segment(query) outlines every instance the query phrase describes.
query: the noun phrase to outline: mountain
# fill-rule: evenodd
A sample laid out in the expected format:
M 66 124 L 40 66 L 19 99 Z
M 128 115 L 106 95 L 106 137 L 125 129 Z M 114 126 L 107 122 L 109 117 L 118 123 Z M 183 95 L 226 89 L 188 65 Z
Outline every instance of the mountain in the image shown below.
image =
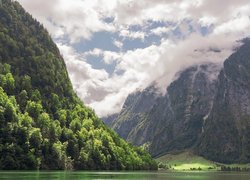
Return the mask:
M 250 77 L 250 39 L 245 39 L 242 46 L 235 51 L 224 63 L 224 67 L 214 64 L 206 64 L 194 66 L 183 71 L 177 75 L 178 78 L 169 85 L 165 95 L 160 95 L 155 88 L 151 86 L 142 91 L 136 92 L 128 96 L 121 111 L 115 120 L 114 118 L 109 126 L 125 139 L 135 145 L 143 145 L 147 147 L 152 156 L 157 157 L 164 155 L 171 152 L 176 152 L 186 150 L 192 150 L 197 154 L 214 161 L 226 163 L 245 162 L 250 162 Z
M 151 86 L 140 92 L 130 94 L 125 102 L 121 112 L 116 120 L 114 120 L 111 126 L 120 136 L 132 143 L 138 145 L 149 144 L 149 150 L 153 156 L 158 156 L 168 151 L 179 150 L 190 148 L 196 144 L 201 133 L 204 120 L 203 118 L 208 114 L 212 105 L 213 95 L 216 88 L 216 79 L 210 76 L 211 72 L 218 74 L 220 68 L 214 64 L 208 64 L 192 67 L 180 73 L 179 78 L 176 80 L 169 86 L 165 95 L 161 95 L 155 87 Z
M 34 19 L 20 6 L 18 2 L 9 0 L 2 0 L 0 6 L 0 170 L 31 169 L 87 169 L 116 170 L 127 169 L 131 170 L 140 169 L 157 169 L 155 161 L 141 148 L 132 146 L 119 137 L 115 132 L 107 127 L 103 123 L 90 108 L 86 107 L 79 99 L 74 92 L 70 81 L 68 75 L 64 61 L 57 47 L 53 42 L 48 33 L 39 22 Z
M 110 123 L 111 127 L 116 131 L 117 131 L 120 136 L 136 144 L 140 145 L 144 144 L 136 141 L 130 140 L 132 138 L 136 139 L 137 138 L 141 138 L 145 137 L 138 134 L 133 134 L 131 137 L 130 134 L 133 133 L 131 129 L 138 129 L 138 128 L 145 118 L 147 112 L 152 108 L 157 97 L 156 88 L 153 87 L 155 86 L 151 86 L 142 92 L 136 92 L 128 96 L 128 97 L 125 102 L 122 110 L 118 117 Z M 146 132 L 145 128 L 143 126 L 142 131 Z M 105 123 L 107 122 L 106 120 Z
M 242 46 L 226 60 L 218 78 L 218 85 L 213 104 L 213 107 L 204 125 L 204 133 L 203 133 L 196 149 L 197 153 L 205 157 L 215 161 L 230 163 L 238 162 L 249 163 L 250 161 L 250 39 L 245 39 Z

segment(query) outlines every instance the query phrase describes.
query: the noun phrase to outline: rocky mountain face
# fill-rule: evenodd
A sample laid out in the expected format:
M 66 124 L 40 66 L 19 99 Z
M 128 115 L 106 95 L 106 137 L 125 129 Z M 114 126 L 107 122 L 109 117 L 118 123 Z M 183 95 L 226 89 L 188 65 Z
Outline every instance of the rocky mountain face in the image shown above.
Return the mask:
M 196 149 L 198 153 L 212 160 L 217 161 L 230 163 L 237 162 L 250 162 L 250 43 L 249 39 L 244 41 L 244 45 L 242 46 L 225 61 L 223 70 L 220 73 L 218 80 L 218 85 L 211 112 L 204 125 L 204 132 L 201 137 L 198 145 Z
M 169 86 L 165 95 L 161 95 L 155 87 L 151 86 L 140 92 L 136 92 L 128 96 L 121 112 L 115 120 L 110 125 L 120 136 L 132 143 L 138 145 L 148 144 L 150 152 L 155 156 L 165 153 L 166 151 L 177 150 L 192 147 L 197 141 L 201 134 L 205 116 L 210 112 L 216 87 L 216 80 L 210 76 L 210 72 L 216 73 L 218 74 L 220 68 L 214 64 L 207 64 L 190 68 L 180 73 L 179 78 L 176 80 Z
M 147 113 L 152 109 L 156 101 L 158 96 L 157 94 L 157 90 L 154 86 L 150 86 L 142 92 L 136 92 L 130 95 L 129 95 L 124 104 L 123 108 L 121 112 L 117 117 L 110 125 L 112 127 L 117 131 L 119 135 L 125 139 L 130 139 L 129 141 L 134 143 L 138 145 L 145 143 L 145 140 L 141 144 L 140 140 L 135 140 L 138 135 L 136 129 L 138 129 L 147 117 Z
M 250 41 L 245 39 L 243 45 L 225 61 L 223 67 L 213 64 L 205 64 L 192 67 L 181 72 L 176 80 L 170 84 L 165 95 L 160 95 L 155 87 L 150 87 L 140 92 L 136 92 L 128 96 L 123 108 L 117 118 L 109 125 L 125 139 L 134 144 L 139 145 L 147 145 L 150 153 L 155 157 L 163 155 L 169 152 L 183 150 L 192 149 L 195 153 L 215 161 L 230 163 L 237 162 L 250 162 L 250 59 Z

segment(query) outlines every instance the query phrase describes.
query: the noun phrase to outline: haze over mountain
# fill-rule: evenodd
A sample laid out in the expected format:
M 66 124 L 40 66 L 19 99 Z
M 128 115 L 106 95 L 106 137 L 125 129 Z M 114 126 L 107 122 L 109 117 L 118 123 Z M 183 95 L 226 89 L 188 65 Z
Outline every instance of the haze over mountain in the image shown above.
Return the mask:
M 194 65 L 206 63 L 221 63 L 232 53 L 232 49 L 237 45 L 236 40 L 249 36 L 249 26 L 250 4 L 248 0 L 227 1 L 207 0 L 179 0 L 175 1 L 161 0 L 89 0 L 76 0 L 72 1 L 64 0 L 55 0 L 45 4 L 43 0 L 18 0 L 26 9 L 46 27 L 56 42 L 65 59 L 67 68 L 75 90 L 82 100 L 95 109 L 97 115 L 104 116 L 119 112 L 128 94 L 144 89 L 156 81 L 160 91 L 164 92 L 166 88 L 176 77 L 176 73 Z
M 115 130 L 125 139 L 134 144 L 147 146 L 150 152 L 155 158 L 166 154 L 181 151 L 191 151 L 208 159 L 216 162 L 229 163 L 250 163 L 250 157 L 250 88 L 249 84 L 250 80 L 250 39 L 245 39 L 242 46 L 239 48 L 225 61 L 222 69 L 218 64 L 206 64 L 194 66 L 181 72 L 177 79 L 167 87 L 167 93 L 164 95 L 159 95 L 156 88 L 151 86 L 142 91 L 139 91 L 128 96 L 120 113 L 112 119 L 109 119 L 108 124 Z

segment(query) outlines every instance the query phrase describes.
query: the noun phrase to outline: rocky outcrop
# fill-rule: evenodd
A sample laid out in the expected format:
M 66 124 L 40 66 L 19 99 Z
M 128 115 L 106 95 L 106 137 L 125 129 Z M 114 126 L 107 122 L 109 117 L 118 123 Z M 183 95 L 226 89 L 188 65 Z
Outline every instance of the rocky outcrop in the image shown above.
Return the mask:
M 246 39 L 243 46 L 242 46 L 225 61 L 223 70 L 220 73 L 218 80 L 218 89 L 214 101 L 212 110 L 204 126 L 204 133 L 203 133 L 197 148 L 198 153 L 212 160 L 228 163 L 239 162 L 250 162 L 250 41 Z
M 149 150 L 153 156 L 158 156 L 168 151 L 185 149 L 194 146 L 201 134 L 204 121 L 204 119 L 211 110 L 216 84 L 216 79 L 211 76 L 211 72 L 218 74 L 220 67 L 214 64 L 206 64 L 192 67 L 180 73 L 179 77 L 169 86 L 165 95 L 161 95 L 153 85 L 140 92 L 137 92 L 129 95 L 125 103 L 121 112 L 111 125 L 111 127 L 115 130 L 125 139 L 134 144 L 138 145 L 149 144 Z
M 178 78 L 170 84 L 165 95 L 159 95 L 154 87 L 147 88 L 143 91 L 129 95 L 121 112 L 111 125 L 123 138 L 136 145 L 147 145 L 150 153 L 155 157 L 160 156 L 173 151 L 192 149 L 195 153 L 203 156 L 211 160 L 225 163 L 250 162 L 250 39 L 245 39 L 242 44 L 224 63 L 223 67 L 213 64 L 207 64 L 195 66 L 180 72 Z
M 122 138 L 127 139 L 138 136 L 134 136 L 132 130 L 137 129 L 140 125 L 146 119 L 147 115 L 147 113 L 151 110 L 155 103 L 159 95 L 158 94 L 157 89 L 153 86 L 148 87 L 148 88 L 141 92 L 139 91 L 132 94 L 128 96 L 123 106 L 122 110 L 118 116 L 110 125 L 113 129 L 115 129 Z M 130 142 L 131 142 L 135 144 L 142 144 L 140 143 L 134 142 L 132 138 Z M 107 122 L 106 120 L 105 123 Z

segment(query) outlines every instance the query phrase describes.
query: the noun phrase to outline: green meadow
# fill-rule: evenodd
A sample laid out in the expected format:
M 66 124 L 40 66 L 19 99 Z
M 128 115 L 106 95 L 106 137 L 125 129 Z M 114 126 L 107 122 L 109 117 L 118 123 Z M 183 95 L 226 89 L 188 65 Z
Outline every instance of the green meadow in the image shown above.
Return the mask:
M 250 164 L 224 164 L 211 161 L 208 160 L 200 156 L 195 155 L 191 152 L 180 152 L 182 153 L 177 153 L 169 154 L 162 156 L 156 159 L 158 163 L 160 171 L 161 170 L 180 171 L 218 171 L 222 170 L 222 167 L 230 167 L 230 168 L 235 170 L 236 168 L 245 169 L 250 169 Z

